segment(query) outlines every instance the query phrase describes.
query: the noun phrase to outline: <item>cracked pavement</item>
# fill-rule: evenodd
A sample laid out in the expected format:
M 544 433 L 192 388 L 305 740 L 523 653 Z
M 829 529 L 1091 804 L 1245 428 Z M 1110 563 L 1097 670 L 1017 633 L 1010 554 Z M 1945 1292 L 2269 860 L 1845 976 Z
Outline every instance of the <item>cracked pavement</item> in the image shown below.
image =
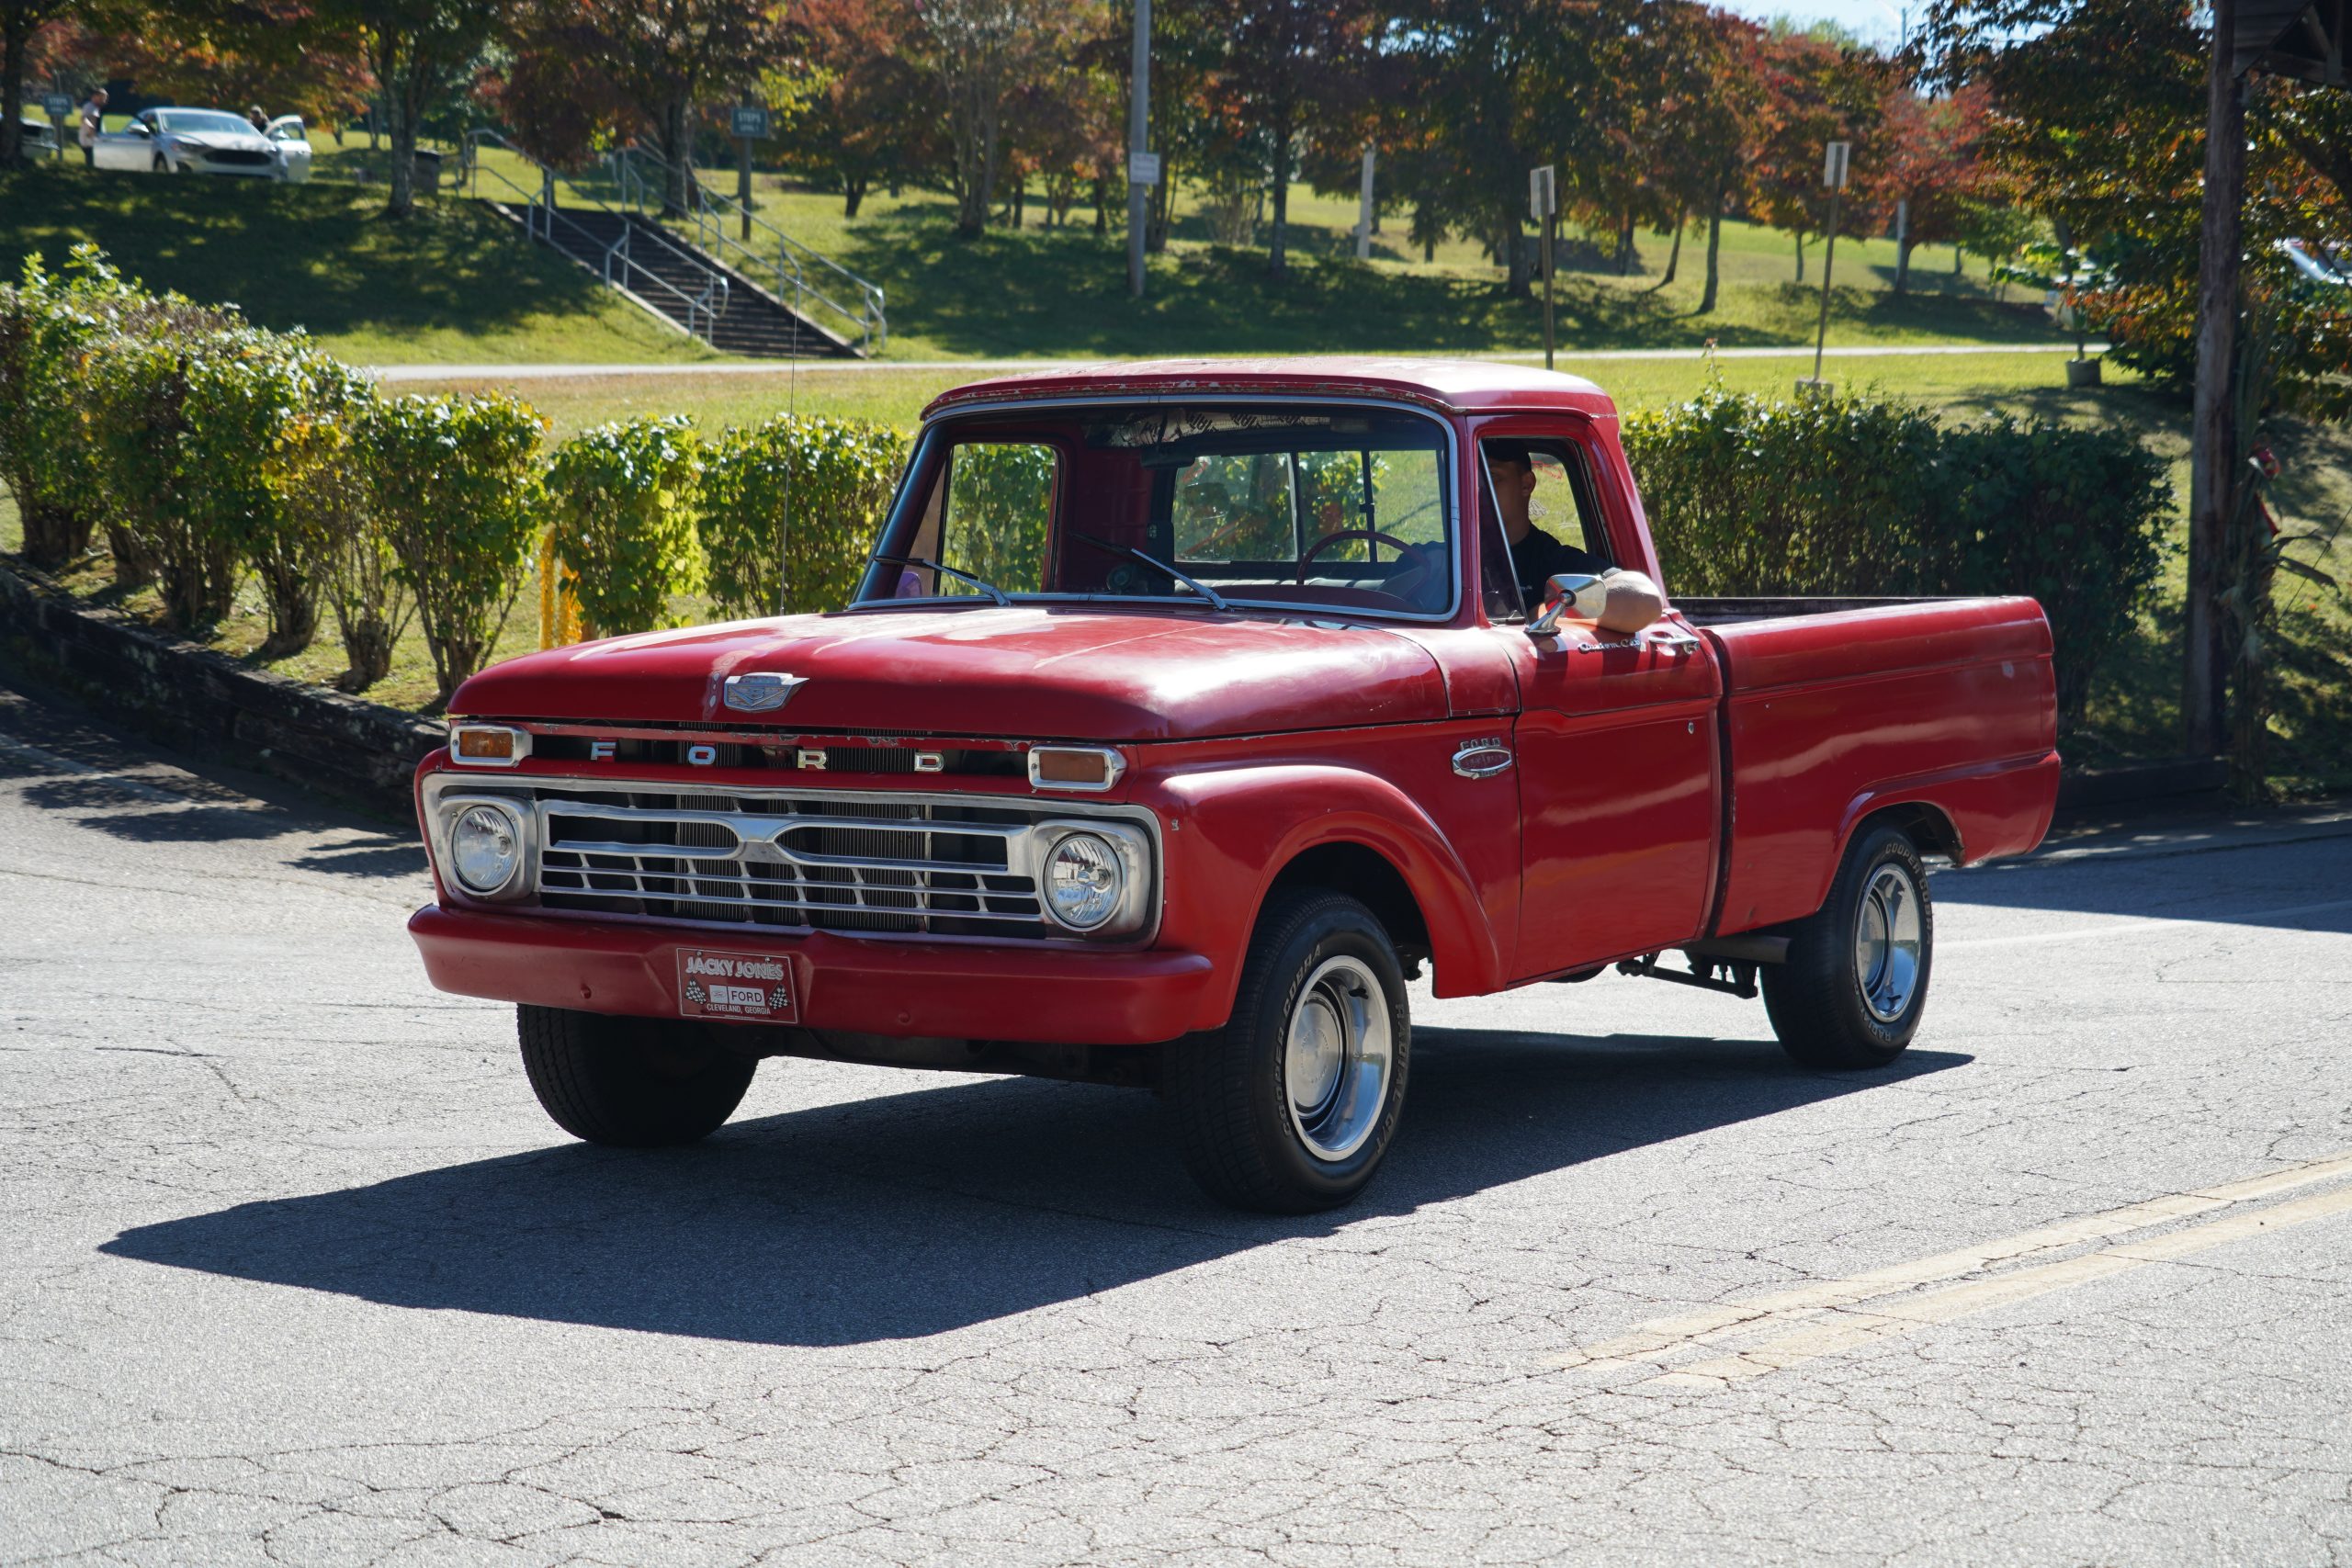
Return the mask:
M 1235 1216 L 1196 1196 L 1141 1092 L 786 1061 L 765 1064 L 736 1121 L 700 1149 L 633 1155 L 568 1143 L 530 1098 L 506 1010 L 428 990 L 401 925 L 427 888 L 411 837 L 119 742 L 67 713 L 0 693 L 0 1562 L 87 1564 L 699 1564 L 2334 1563 L 2352 1561 L 2352 1215 L 2351 1145 L 2352 818 L 2124 829 L 2035 863 L 1937 875 L 1939 949 L 1927 1025 L 1896 1069 L 1846 1077 L 1801 1072 L 1774 1047 L 1759 1004 L 1620 977 L 1417 1008 L 1411 1104 L 1389 1168 L 1357 1207 L 1306 1221 Z

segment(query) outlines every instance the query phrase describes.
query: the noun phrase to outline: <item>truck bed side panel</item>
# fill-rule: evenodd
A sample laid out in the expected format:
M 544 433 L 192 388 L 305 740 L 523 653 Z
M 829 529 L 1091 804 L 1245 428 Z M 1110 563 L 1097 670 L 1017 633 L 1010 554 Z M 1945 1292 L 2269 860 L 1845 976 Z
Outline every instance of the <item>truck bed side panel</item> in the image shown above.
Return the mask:
M 1729 844 L 1714 931 L 1726 934 L 1803 917 L 1821 906 L 1851 829 L 1865 816 L 1885 807 L 1919 802 L 1936 807 L 1954 826 L 1965 861 L 2027 851 L 2041 840 L 2054 806 L 2057 777 L 2054 688 L 2047 620 L 2032 599 L 1962 600 L 1706 626 L 1725 669 L 1725 743 L 1731 792 Z

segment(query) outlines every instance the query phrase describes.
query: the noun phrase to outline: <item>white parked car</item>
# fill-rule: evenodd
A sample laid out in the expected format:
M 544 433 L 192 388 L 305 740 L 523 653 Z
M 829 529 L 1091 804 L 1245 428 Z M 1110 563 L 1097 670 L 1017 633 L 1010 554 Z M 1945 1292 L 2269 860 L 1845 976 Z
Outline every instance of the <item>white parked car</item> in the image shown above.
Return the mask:
M 305 182 L 311 177 L 312 151 L 307 138 L 307 126 L 300 116 L 289 114 L 278 117 L 268 123 L 264 136 L 272 145 L 280 162 L 280 178 L 288 182 Z
M 2290 239 L 2278 242 L 2275 248 L 2286 256 L 2293 268 L 2306 282 L 2336 287 L 2352 287 L 2352 247 L 2336 247 L 2326 243 Z
M 99 168 L 239 175 L 276 179 L 288 177 L 276 144 L 239 115 L 215 110 L 165 107 L 141 111 L 123 130 L 104 133 L 96 141 L 95 162 Z

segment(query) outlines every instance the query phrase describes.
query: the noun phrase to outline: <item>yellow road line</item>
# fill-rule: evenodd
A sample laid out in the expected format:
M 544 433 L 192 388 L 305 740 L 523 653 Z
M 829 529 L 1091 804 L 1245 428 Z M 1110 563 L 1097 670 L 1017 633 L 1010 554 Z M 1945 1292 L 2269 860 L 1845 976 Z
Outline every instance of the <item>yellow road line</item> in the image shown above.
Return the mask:
M 2352 1210 L 2352 1188 L 2342 1189 L 2233 1215 L 2202 1225 L 1914 1297 L 1899 1298 L 1868 1311 L 1837 1313 L 1818 1325 L 1732 1355 L 1684 1366 L 1651 1382 L 1670 1386 L 1706 1386 L 1755 1377 L 1914 1330 L 2199 1252 L 2257 1235 L 2280 1231 Z
M 1872 1270 L 1854 1277 L 1819 1281 L 1736 1303 L 1645 1323 L 1624 1336 L 1563 1356 L 1555 1364 L 1562 1368 L 1620 1366 L 1641 1362 L 1734 1335 L 1807 1322 L 1825 1310 L 1849 1306 L 1901 1290 L 1954 1280 L 1989 1268 L 2095 1241 L 2109 1241 L 2143 1230 L 2352 1174 L 2352 1151 L 2187 1193 L 2168 1194 L 2109 1212 L 2076 1217 L 2011 1236 Z

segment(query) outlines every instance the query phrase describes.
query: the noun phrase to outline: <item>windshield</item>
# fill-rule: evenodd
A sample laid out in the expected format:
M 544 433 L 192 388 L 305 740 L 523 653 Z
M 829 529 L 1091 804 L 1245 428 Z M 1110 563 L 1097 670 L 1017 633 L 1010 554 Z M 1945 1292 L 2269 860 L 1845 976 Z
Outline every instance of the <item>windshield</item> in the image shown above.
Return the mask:
M 1456 597 L 1446 426 L 1420 414 L 1337 405 L 1205 404 L 959 419 L 936 428 L 923 446 L 857 601 L 1115 597 L 1430 615 L 1450 613 Z
M 243 118 L 224 112 L 198 110 L 171 109 L 157 112 L 156 120 L 161 129 L 168 132 L 186 134 L 254 133 L 254 128 Z

